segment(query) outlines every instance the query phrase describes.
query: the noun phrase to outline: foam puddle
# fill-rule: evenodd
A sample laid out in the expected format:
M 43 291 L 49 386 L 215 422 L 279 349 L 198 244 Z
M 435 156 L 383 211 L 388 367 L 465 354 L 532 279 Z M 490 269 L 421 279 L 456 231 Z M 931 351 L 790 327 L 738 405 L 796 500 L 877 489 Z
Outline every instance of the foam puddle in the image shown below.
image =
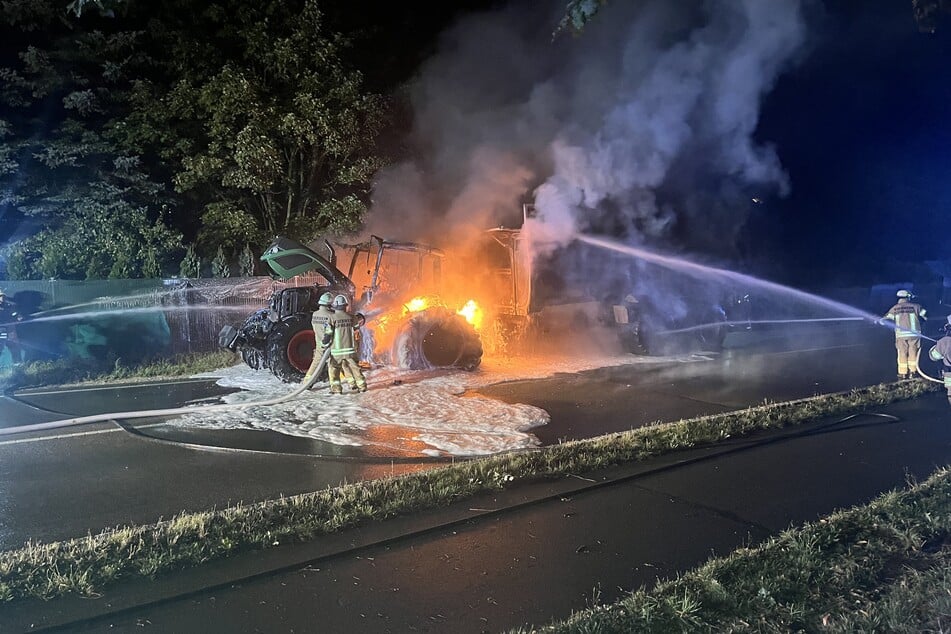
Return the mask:
M 467 391 L 506 381 L 544 378 L 559 373 L 570 373 L 607 366 L 644 363 L 649 364 L 705 360 L 704 356 L 692 355 L 681 358 L 625 355 L 583 359 L 562 357 L 520 357 L 515 361 L 490 357 L 474 372 L 451 369 L 416 371 L 382 368 L 366 371 L 370 391 L 360 394 L 331 395 L 325 388 L 310 392 L 284 404 L 240 410 L 202 414 L 199 408 L 168 424 L 215 429 L 265 430 L 347 446 L 373 446 L 428 456 L 478 456 L 539 446 L 539 441 L 529 430 L 550 422 L 549 414 L 545 410 L 526 404 L 511 404 L 478 395 L 461 396 Z M 255 371 L 243 364 L 198 376 L 218 378 L 217 385 L 243 390 L 221 397 L 225 403 L 244 403 L 268 399 L 294 389 L 266 371 Z

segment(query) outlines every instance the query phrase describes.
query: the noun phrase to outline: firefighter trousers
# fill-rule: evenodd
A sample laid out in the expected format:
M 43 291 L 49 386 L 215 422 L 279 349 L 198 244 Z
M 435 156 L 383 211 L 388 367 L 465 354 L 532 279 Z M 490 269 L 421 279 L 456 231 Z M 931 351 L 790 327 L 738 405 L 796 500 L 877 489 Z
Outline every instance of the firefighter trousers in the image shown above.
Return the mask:
M 920 350 L 920 339 L 917 337 L 900 337 L 896 339 L 898 375 L 917 374 L 918 368 L 918 358 Z
M 331 392 L 338 393 L 342 391 L 341 380 L 341 374 L 345 373 L 352 388 L 364 391 L 367 386 L 364 375 L 355 355 L 348 355 L 337 357 L 332 354 L 328 360 L 328 368 L 330 387 Z

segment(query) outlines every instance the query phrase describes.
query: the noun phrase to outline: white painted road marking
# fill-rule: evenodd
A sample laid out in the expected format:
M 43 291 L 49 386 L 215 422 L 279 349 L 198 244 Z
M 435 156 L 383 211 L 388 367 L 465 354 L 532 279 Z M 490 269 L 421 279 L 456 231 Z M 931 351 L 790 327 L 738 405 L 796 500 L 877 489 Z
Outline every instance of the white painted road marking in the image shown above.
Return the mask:
M 0 441 L 0 446 L 46 441 L 101 434 L 126 431 L 120 427 L 114 427 L 109 429 L 83 432 L 78 432 L 70 434 L 59 434 L 51 436 L 44 436 L 32 438 L 20 439 L 4 441 Z M 138 426 L 135 429 L 144 429 L 166 425 L 164 422 Z

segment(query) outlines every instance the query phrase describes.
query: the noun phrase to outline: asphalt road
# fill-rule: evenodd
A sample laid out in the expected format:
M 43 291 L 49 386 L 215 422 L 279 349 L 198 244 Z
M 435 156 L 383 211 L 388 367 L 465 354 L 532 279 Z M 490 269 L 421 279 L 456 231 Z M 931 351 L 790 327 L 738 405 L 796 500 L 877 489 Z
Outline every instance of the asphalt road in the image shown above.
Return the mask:
M 316 490 L 344 482 L 428 468 L 432 463 L 399 460 L 400 456 L 362 456 L 358 450 L 272 432 L 193 430 L 163 425 L 161 420 L 141 419 L 122 427 L 108 423 L 0 438 L 0 548 L 18 547 L 28 540 L 54 541 L 122 524 L 153 522 L 176 514 Z M 539 380 L 510 382 L 485 389 L 483 393 L 500 399 L 536 405 L 551 413 L 551 423 L 532 431 L 545 444 L 632 428 L 659 420 L 671 420 L 739 408 L 767 399 L 781 400 L 891 380 L 892 348 L 887 330 L 838 326 L 813 326 L 790 338 L 788 329 L 731 335 L 726 353 L 707 362 L 620 366 Z M 20 425 L 104 412 L 172 408 L 188 403 L 214 402 L 225 390 L 204 379 L 109 387 L 23 391 L 0 399 L 0 426 Z
M 899 418 L 897 422 L 867 416 L 814 435 L 800 428 L 785 441 L 765 442 L 752 448 L 722 447 L 720 457 L 707 450 L 678 454 L 672 467 L 670 457 L 594 475 L 592 483 L 569 479 L 473 500 L 393 526 L 383 523 L 298 551 L 298 563 L 280 562 L 281 571 L 248 578 L 267 567 L 267 557 L 240 557 L 207 578 L 185 573 L 107 595 L 98 601 L 120 608 L 128 600 L 150 600 L 187 591 L 187 595 L 95 620 L 69 624 L 55 631 L 84 632 L 145 631 L 168 632 L 502 632 L 518 626 L 541 625 L 596 603 L 616 600 L 632 589 L 648 586 L 740 547 L 754 544 L 786 528 L 871 499 L 882 492 L 904 486 L 909 478 L 925 478 L 937 467 L 951 463 L 951 413 L 946 399 L 940 395 L 881 409 Z M 43 619 L 69 618 L 78 602 L 44 607 Z
M 549 485 L 550 490 L 509 493 L 516 498 L 468 501 L 465 506 L 322 541 L 307 552 L 280 551 L 252 561 L 245 558 L 192 574 L 125 589 L 125 597 L 107 597 L 96 606 L 134 604 L 191 589 L 209 590 L 88 625 L 89 631 L 149 625 L 160 631 L 230 631 L 493 631 L 564 616 L 596 599 L 609 600 L 626 590 L 698 564 L 711 553 L 723 553 L 777 531 L 903 484 L 908 473 L 922 477 L 951 460 L 947 401 L 942 397 L 893 406 L 902 422 L 888 425 L 873 417 L 854 430 L 800 438 L 668 470 L 658 461 L 599 476 L 605 483 L 621 477 L 623 484 L 593 487 L 581 480 Z M 76 432 L 0 441 L 0 516 L 5 547 L 20 545 L 24 538 L 57 539 L 120 523 L 150 521 L 185 510 L 317 489 L 355 476 L 372 477 L 395 467 L 299 455 L 215 452 L 153 441 L 107 426 Z M 484 390 L 486 395 L 545 407 L 553 420 L 537 434 L 545 442 L 599 435 L 660 420 L 676 419 L 891 380 L 894 372 L 891 341 L 876 329 L 836 329 L 790 338 L 771 332 L 728 339 L 728 352 L 707 362 L 654 368 L 620 366 L 540 380 L 507 383 Z M 22 393 L 14 404 L 0 403 L 0 412 L 53 398 L 69 414 L 64 396 Z M 66 602 L 42 610 L 49 624 L 85 613 Z M 88 411 L 120 397 L 107 391 L 75 399 Z M 197 395 L 176 396 L 177 402 L 214 397 L 214 387 L 204 386 Z M 262 574 L 235 585 L 227 581 Z M 515 511 L 492 512 L 516 504 Z

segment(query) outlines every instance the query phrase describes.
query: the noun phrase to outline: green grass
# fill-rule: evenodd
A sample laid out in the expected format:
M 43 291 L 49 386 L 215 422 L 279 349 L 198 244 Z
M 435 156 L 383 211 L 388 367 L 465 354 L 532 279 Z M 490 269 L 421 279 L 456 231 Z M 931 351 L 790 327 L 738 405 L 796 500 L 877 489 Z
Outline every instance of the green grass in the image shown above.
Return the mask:
M 578 633 L 609 632 L 948 632 L 951 618 L 951 471 L 943 468 L 921 484 L 914 485 L 904 491 L 887 493 L 869 504 L 838 513 L 820 521 L 786 531 L 755 548 L 740 549 L 726 557 L 714 559 L 676 579 L 634 593 L 613 604 L 593 607 L 557 623 L 533 630 L 519 629 L 514 632 Z
M 191 513 L 151 525 L 116 528 L 82 538 L 46 544 L 33 543 L 0 554 L 0 601 L 29 597 L 49 598 L 67 594 L 92 595 L 124 578 L 156 575 L 251 550 L 271 548 L 283 543 L 304 541 L 358 524 L 445 505 L 476 494 L 512 486 L 535 479 L 575 475 L 683 449 L 707 445 L 756 431 L 800 424 L 820 417 L 853 413 L 873 406 L 911 398 L 936 389 L 924 382 L 900 382 L 776 404 L 768 404 L 734 412 L 650 426 L 588 440 L 569 442 L 529 452 L 513 453 L 464 462 L 404 476 L 364 481 L 318 492 L 200 513 Z
M 32 362 L 18 366 L 4 376 L 3 383 L 7 390 L 56 385 L 137 381 L 155 378 L 188 376 L 234 365 L 240 359 L 230 351 L 215 352 L 178 355 L 168 359 L 155 359 L 136 364 L 127 365 L 118 360 L 106 367 L 96 360 L 71 359 Z

